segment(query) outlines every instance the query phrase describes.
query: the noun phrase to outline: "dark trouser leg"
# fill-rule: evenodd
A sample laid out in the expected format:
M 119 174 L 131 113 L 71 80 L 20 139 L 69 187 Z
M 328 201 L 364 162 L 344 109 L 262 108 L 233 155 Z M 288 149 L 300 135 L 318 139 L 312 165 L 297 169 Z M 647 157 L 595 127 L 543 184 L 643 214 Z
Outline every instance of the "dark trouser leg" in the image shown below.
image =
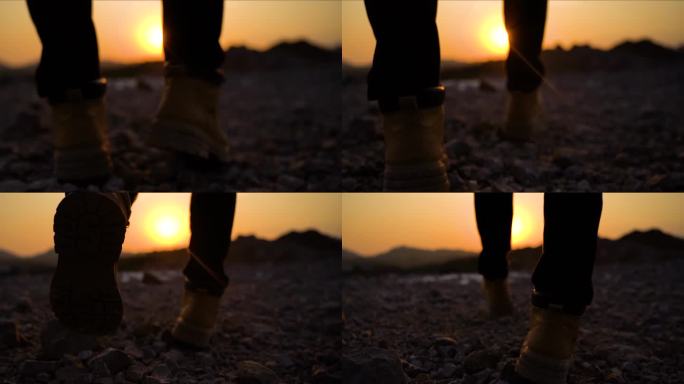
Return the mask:
M 193 193 L 191 198 L 190 213 L 191 238 L 189 248 L 191 257 L 183 272 L 186 278 L 188 289 L 203 290 L 216 295 L 221 295 L 228 283 L 228 278 L 225 274 L 223 267 L 223 262 L 229 250 L 231 235 L 236 203 L 236 193 Z
M 506 278 L 508 274 L 508 267 L 507 256 L 510 250 L 511 230 L 513 211 L 513 195 L 509 193 L 475 193 L 475 206 L 477 225 L 481 240 L 483 249 L 478 260 L 478 270 L 486 280 L 497 280 Z
M 535 90 L 541 85 L 544 72 L 544 68 L 540 58 L 547 11 L 547 0 L 504 0 L 504 14 L 506 27 L 508 31 L 511 48 L 506 62 L 507 80 L 507 87 L 509 91 L 516 91 L 529 92 Z
M 368 76 L 368 95 L 370 100 L 378 100 L 416 95 L 425 89 L 437 87 L 439 83 L 440 61 L 440 52 L 438 32 L 436 24 L 437 0 L 418 0 L 389 2 L 385 0 L 365 0 L 366 11 L 375 36 L 376 44 L 372 67 Z
M 58 101 L 64 98 L 67 90 L 72 89 L 81 89 L 85 96 L 98 97 L 104 93 L 104 83 L 100 81 L 99 57 L 96 33 L 91 17 L 92 5 L 90 0 L 75 0 L 63 1 L 41 0 L 27 0 L 28 8 L 42 44 L 42 53 L 39 65 L 36 72 L 36 81 L 39 95 Z
M 544 201 L 544 212 L 545 220 L 543 254 L 531 278 L 535 289 L 533 296 L 533 304 L 543 307 L 551 304 L 564 307 L 567 311 L 579 314 L 591 303 L 593 295 L 592 275 L 596 252 L 598 230 L 602 208 L 602 194 L 568 194 L 546 193 Z
M 184 0 L 163 0 L 164 50 L 168 66 L 167 69 L 171 71 L 175 68 L 181 68 L 193 76 L 203 78 L 212 82 L 220 83 L 223 79 L 221 67 L 224 59 L 224 52 L 219 42 L 222 26 L 224 0 L 204 0 L 200 1 Z

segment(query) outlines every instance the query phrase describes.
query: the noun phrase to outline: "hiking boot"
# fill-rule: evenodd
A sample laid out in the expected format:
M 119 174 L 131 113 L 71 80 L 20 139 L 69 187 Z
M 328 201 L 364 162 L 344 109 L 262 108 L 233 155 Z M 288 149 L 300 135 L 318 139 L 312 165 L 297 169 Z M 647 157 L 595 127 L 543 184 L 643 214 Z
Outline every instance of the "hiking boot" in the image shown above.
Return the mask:
M 177 341 L 190 346 L 198 348 L 204 348 L 208 347 L 210 338 L 212 334 L 217 318 L 221 297 L 206 291 L 190 289 L 186 287 L 184 293 L 181 305 L 181 311 L 171 332 L 171 336 Z
M 159 109 L 151 130 L 150 141 L 155 146 L 180 153 L 194 156 L 204 159 L 210 159 L 224 161 L 228 160 L 228 140 L 224 132 L 219 129 L 217 109 L 220 86 L 205 80 L 184 75 L 166 76 L 166 81 Z
M 535 135 L 543 130 L 542 115 L 542 110 L 539 92 L 536 90 L 531 92 L 521 92 L 515 91 L 509 92 L 507 104 L 506 120 L 504 126 L 499 132 L 499 136 L 505 140 L 524 142 L 532 141 Z
M 494 319 L 506 316 L 509 316 L 513 314 L 514 310 L 506 279 L 494 280 L 483 279 L 483 288 L 488 306 L 488 310 L 490 318 Z
M 565 384 L 572 361 L 579 332 L 579 316 L 569 314 L 560 310 L 552 309 L 546 309 L 532 306 L 530 327 L 522 346 L 520 354 L 515 367 L 515 372 L 524 378 L 538 384 Z
M 91 99 L 84 98 L 78 90 L 73 90 L 73 94 L 69 94 L 69 99 L 51 104 L 52 117 L 54 129 L 54 153 L 56 178 L 61 182 L 68 182 L 76 184 L 102 183 L 110 177 L 112 167 L 109 153 L 110 149 L 107 134 L 107 122 L 104 101 L 102 97 Z
M 444 133 L 444 105 L 426 108 L 418 108 L 412 98 L 402 98 L 400 109 L 389 112 L 383 112 L 383 126 L 385 145 L 385 160 L 384 183 L 383 190 L 388 191 L 423 191 L 428 192 L 449 191 L 449 182 L 447 173 L 448 159 L 443 147 Z
M 50 291 L 50 304 L 55 315 L 66 327 L 79 332 L 93 334 L 103 334 L 115 331 L 122 319 L 123 309 L 117 278 L 117 265 L 125 235 L 130 209 L 130 199 L 126 193 L 110 193 L 74 192 L 67 195 L 58 206 L 54 219 L 54 233 L 55 251 L 58 255 L 58 263 L 52 279 Z

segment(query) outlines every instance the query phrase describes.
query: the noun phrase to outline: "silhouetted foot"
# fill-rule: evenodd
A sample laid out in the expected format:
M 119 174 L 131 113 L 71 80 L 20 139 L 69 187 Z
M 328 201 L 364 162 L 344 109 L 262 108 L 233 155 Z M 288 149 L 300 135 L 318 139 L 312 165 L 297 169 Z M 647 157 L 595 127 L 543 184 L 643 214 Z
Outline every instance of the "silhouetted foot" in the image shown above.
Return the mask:
M 493 319 L 511 315 L 514 313 L 514 309 L 508 287 L 507 279 L 491 280 L 483 279 L 483 288 L 488 306 L 489 317 Z
M 450 191 L 449 179 L 447 173 L 448 159 L 443 147 L 444 135 L 444 106 L 440 105 L 423 108 L 417 105 L 418 97 L 414 98 L 401 98 L 399 109 L 383 112 L 383 127 L 385 146 L 385 164 L 383 190 L 388 191 L 429 192 Z M 443 92 L 443 89 L 434 89 L 435 92 Z
M 217 110 L 220 86 L 203 80 L 180 74 L 172 76 L 167 76 L 160 106 L 150 134 L 150 143 L 158 147 L 179 153 L 184 153 L 206 159 L 212 157 L 221 161 L 227 161 L 229 148 L 228 140 L 226 135 L 219 126 Z
M 508 384 L 538 384 L 531 381 L 519 375 L 515 370 L 515 365 L 512 361 L 506 364 L 501 373 L 501 380 Z
M 122 320 L 123 308 L 117 278 L 117 265 L 125 235 L 130 209 L 130 203 L 122 194 L 110 193 L 74 192 L 67 195 L 58 206 L 54 221 L 54 232 L 55 250 L 58 255 L 58 263 L 51 283 L 50 294 L 51 307 L 56 317 L 66 326 L 79 332 L 95 334 L 114 332 Z
M 542 115 L 542 109 L 538 90 L 530 92 L 510 92 L 508 96 L 506 110 L 506 120 L 503 127 L 499 130 L 498 134 L 501 139 L 515 142 L 531 142 L 537 134 L 543 130 Z
M 210 338 L 213 332 L 217 317 L 221 297 L 202 291 L 194 290 L 186 288 L 183 296 L 180 313 L 172 330 L 171 335 L 175 341 L 197 348 L 204 348 L 208 347 Z
M 533 305 L 531 314 L 530 327 L 521 349 L 520 355 L 516 363 L 515 370 L 519 375 L 537 383 L 554 384 L 565 384 L 572 362 L 579 331 L 579 316 L 568 314 L 560 310 L 540 308 Z

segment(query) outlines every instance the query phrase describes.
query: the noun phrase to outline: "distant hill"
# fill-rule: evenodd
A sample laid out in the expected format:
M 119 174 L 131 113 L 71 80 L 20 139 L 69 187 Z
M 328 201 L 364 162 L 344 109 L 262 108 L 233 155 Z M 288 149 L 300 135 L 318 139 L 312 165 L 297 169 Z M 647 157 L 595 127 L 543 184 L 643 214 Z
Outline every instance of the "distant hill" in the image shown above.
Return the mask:
M 448 272 L 477 272 L 477 254 L 458 250 L 439 250 L 435 251 L 405 247 L 398 247 L 384 253 L 370 257 L 363 257 L 347 250 L 343 250 L 342 255 L 343 271 L 360 273 L 417 272 L 433 273 Z M 597 247 L 597 264 L 653 261 L 684 257 L 684 240 L 665 233 L 657 229 L 644 232 L 634 231 L 616 240 L 599 239 Z M 542 246 L 511 250 L 509 257 L 511 269 L 516 270 L 532 270 L 536 264 L 542 252 Z
M 240 236 L 232 242 L 226 262 L 241 262 L 246 263 L 255 262 L 280 262 L 301 261 L 339 258 L 341 247 L 341 240 L 320 233 L 314 230 L 299 232 L 290 232 L 274 240 L 266 240 L 251 236 Z M 137 254 L 123 254 L 118 266 L 120 270 L 169 269 L 181 269 L 188 260 L 187 249 L 172 250 Z M 57 262 L 57 255 L 51 250 L 33 257 L 23 258 L 18 257 L 8 252 L 0 250 L 0 275 L 22 271 L 42 271 L 54 268 Z
M 284 42 L 277 44 L 269 49 L 264 51 L 258 51 L 242 46 L 231 47 L 226 53 L 224 67 L 226 71 L 249 71 L 272 70 L 300 67 L 308 67 L 314 65 L 337 63 L 341 62 L 341 48 L 331 50 L 316 46 L 304 41 L 296 41 L 294 42 Z
M 622 42 L 610 49 L 606 50 L 597 49 L 588 45 L 576 45 L 566 50 L 559 46 L 553 49 L 543 51 L 541 57 L 548 73 L 607 71 L 614 71 L 635 68 L 649 68 L 684 61 L 684 51 L 681 47 L 673 49 L 661 45 L 648 39 Z M 486 76 L 504 76 L 505 62 L 501 60 L 469 64 L 446 61 L 442 63 L 442 80 L 452 79 L 475 78 Z M 360 81 L 364 79 L 367 73 L 367 68 L 344 65 L 343 70 L 346 81 Z
M 224 66 L 225 72 L 265 71 L 316 66 L 327 64 L 341 62 L 341 47 L 330 49 L 318 46 L 305 40 L 280 42 L 265 50 L 257 50 L 244 46 L 229 47 L 226 52 Z M 103 74 L 108 77 L 134 77 L 146 75 L 161 76 L 163 72 L 163 62 L 155 61 L 131 64 L 125 64 L 105 61 L 101 63 Z M 35 70 L 35 64 L 19 68 L 11 68 L 0 63 L 0 80 L 16 77 L 33 77 Z

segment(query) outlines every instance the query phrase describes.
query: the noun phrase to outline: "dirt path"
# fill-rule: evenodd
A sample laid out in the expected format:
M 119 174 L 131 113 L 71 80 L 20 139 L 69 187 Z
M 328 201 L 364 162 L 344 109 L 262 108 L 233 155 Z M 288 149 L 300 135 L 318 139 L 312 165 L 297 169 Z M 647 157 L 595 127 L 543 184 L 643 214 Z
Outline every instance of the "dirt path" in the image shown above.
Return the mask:
M 193 191 L 204 190 L 339 191 L 339 161 L 336 151 L 340 117 L 339 98 L 341 87 L 340 65 L 330 64 L 322 67 L 236 74 L 228 73 L 220 103 L 221 126 L 230 138 L 232 157 L 230 163 L 208 172 L 205 167 L 176 167 L 167 154 L 146 145 L 147 133 L 161 95 L 162 79 L 152 77 L 111 79 L 107 97 L 111 139 L 117 176 L 104 187 L 111 190 L 168 191 Z M 58 185 L 52 174 L 52 137 L 47 107 L 38 100 L 31 79 L 17 80 L 0 83 L 0 97 L 3 113 L 0 119 L 0 191 L 61 191 L 73 189 L 70 185 Z
M 497 126 L 502 120 L 505 97 L 503 78 L 487 79 L 487 83 L 495 89 L 482 90 L 476 82 L 447 82 L 447 102 L 446 145 L 450 160 L 449 172 L 453 191 L 677 191 L 684 188 L 684 113 L 681 107 L 684 70 L 678 65 L 651 70 L 627 70 L 609 73 L 567 74 L 549 77 L 556 92 L 546 87 L 542 92 L 546 107 L 548 125 L 546 133 L 535 144 L 515 145 L 498 141 L 495 134 Z M 346 191 L 380 190 L 383 167 L 383 144 L 377 111 L 365 100 L 365 84 L 350 81 L 343 89 L 343 130 L 341 140 L 342 166 L 342 188 Z
M 227 265 L 231 283 L 222 302 L 221 319 L 209 350 L 196 352 L 175 348 L 165 342 L 162 335 L 175 319 L 182 290 L 182 279 L 179 274 L 167 283 L 151 285 L 134 279 L 121 285 L 125 303 L 125 321 L 117 333 L 109 339 L 101 340 L 101 347 L 83 351 L 57 359 L 38 358 L 41 349 L 40 332 L 51 317 L 47 302 L 49 274 L 0 277 L 0 318 L 15 320 L 21 334 L 26 340 L 22 346 L 3 350 L 0 354 L 0 383 L 64 382 L 85 383 L 225 383 L 245 382 L 254 383 L 322 383 L 339 382 L 340 286 L 338 262 L 321 261 L 313 263 L 266 265 Z M 95 358 L 104 350 L 108 357 L 122 363 L 117 367 L 108 360 L 109 371 L 102 373 Z M 250 364 L 256 363 L 256 372 L 248 373 Z M 112 347 L 117 352 L 107 351 L 105 347 Z
M 512 294 L 518 313 L 512 318 L 493 321 L 486 320 L 481 309 L 484 304 L 478 275 L 416 275 L 373 277 L 350 276 L 345 278 L 343 308 L 345 316 L 343 335 L 343 354 L 354 359 L 353 367 L 358 370 L 365 366 L 395 373 L 399 377 L 401 368 L 413 383 L 497 383 L 500 371 L 505 364 L 515 359 L 526 331 L 530 286 L 528 273 L 512 275 Z M 671 261 L 664 264 L 639 264 L 597 267 L 594 275 L 595 299 L 583 318 L 583 329 L 569 383 L 579 384 L 604 383 L 681 383 L 684 379 L 681 367 L 684 356 L 684 283 L 681 278 L 684 271 L 684 261 Z

